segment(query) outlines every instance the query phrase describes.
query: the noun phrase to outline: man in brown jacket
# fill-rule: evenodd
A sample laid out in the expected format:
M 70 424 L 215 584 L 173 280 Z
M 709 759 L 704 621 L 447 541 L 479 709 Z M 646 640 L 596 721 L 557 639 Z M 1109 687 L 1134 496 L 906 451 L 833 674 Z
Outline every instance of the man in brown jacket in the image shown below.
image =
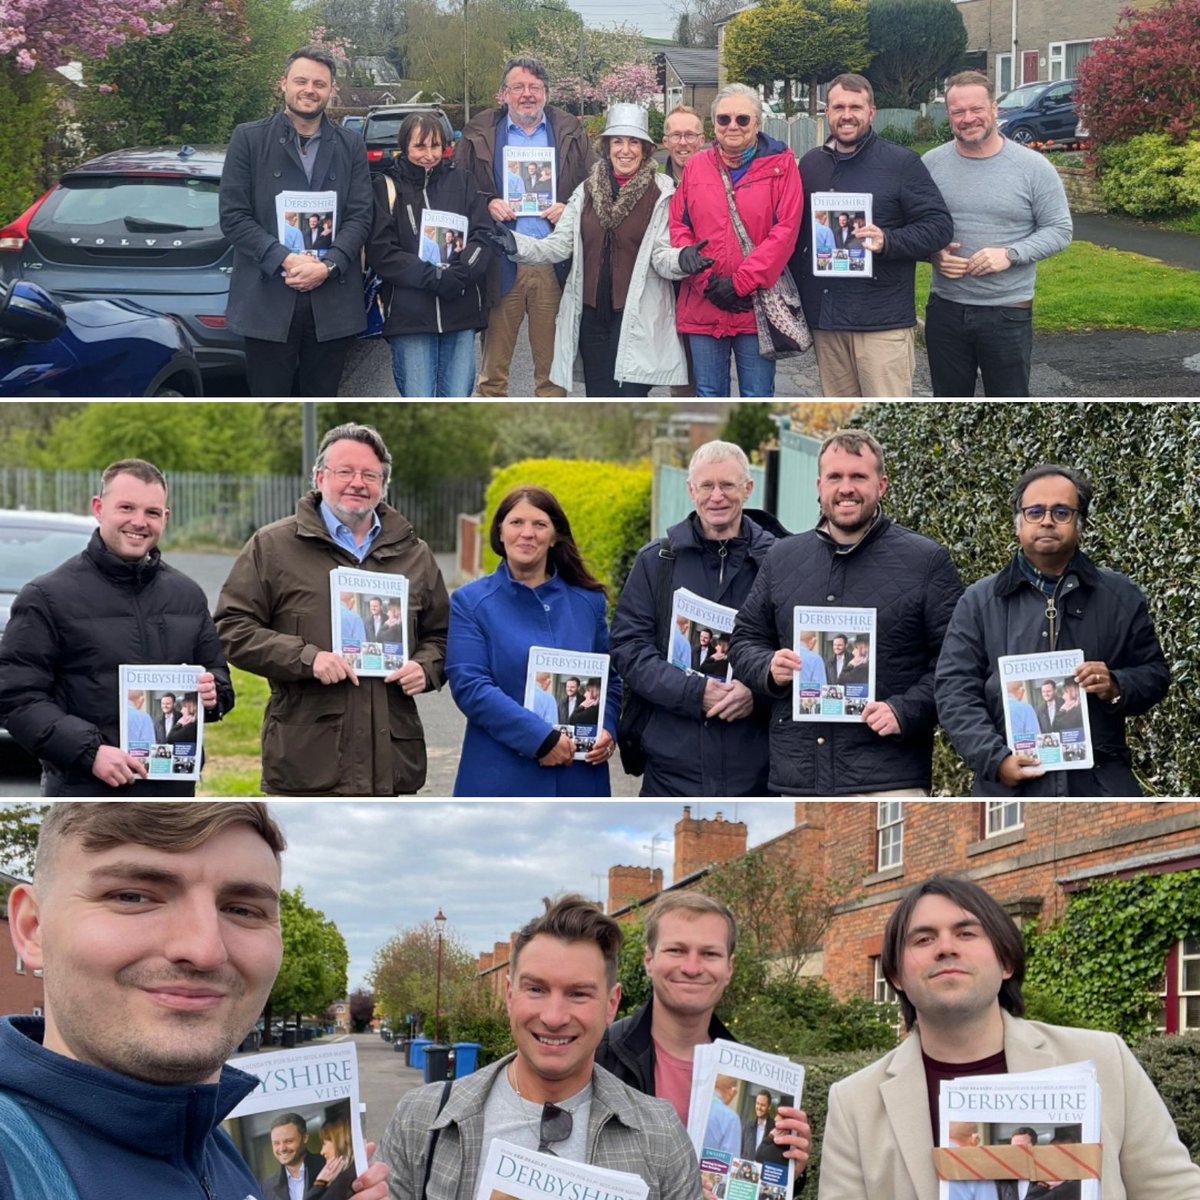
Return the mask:
M 547 104 L 550 88 L 547 70 L 534 58 L 510 58 L 503 73 L 504 105 L 482 111 L 467 123 L 453 156 L 458 166 L 472 174 L 494 220 L 507 223 L 518 232 L 540 239 L 546 237 L 562 215 L 567 200 L 585 178 L 596 158 L 580 121 L 562 109 Z M 509 370 L 523 318 L 528 314 L 528 335 L 534 366 L 534 396 L 561 397 L 568 393 L 550 381 L 556 319 L 565 271 L 560 278 L 551 265 L 515 265 L 505 259 L 493 262 L 488 279 L 489 321 L 483 336 L 483 360 L 477 391 L 480 396 L 507 396 Z M 555 202 L 533 215 L 518 215 L 502 182 L 506 176 L 504 148 L 551 147 L 556 177 Z
M 262 787 L 267 794 L 390 795 L 415 793 L 426 781 L 424 731 L 412 696 L 442 687 L 449 609 L 447 590 L 432 553 L 403 515 L 382 500 L 390 478 L 391 455 L 376 429 L 349 422 L 329 430 L 322 439 L 313 472 L 314 490 L 300 499 L 295 515 L 258 530 L 243 548 L 223 588 L 214 619 L 230 661 L 242 669 L 266 677 L 272 687 L 262 724 Z M 408 580 L 407 660 L 385 678 L 359 678 L 346 660 L 333 652 L 329 573 L 336 566 L 403 576 Z

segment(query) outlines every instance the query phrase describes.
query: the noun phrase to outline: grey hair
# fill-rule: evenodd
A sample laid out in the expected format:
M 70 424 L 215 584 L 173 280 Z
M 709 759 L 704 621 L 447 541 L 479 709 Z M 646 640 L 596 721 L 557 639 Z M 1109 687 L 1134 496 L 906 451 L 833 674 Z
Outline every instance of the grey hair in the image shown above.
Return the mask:
M 757 90 L 741 83 L 731 83 L 726 85 L 718 91 L 711 105 L 711 117 L 715 121 L 718 106 L 723 99 L 732 96 L 741 96 L 748 100 L 754 109 L 757 121 L 761 125 L 763 118 L 763 109 L 761 95 Z
M 392 464 L 392 457 L 382 437 L 373 426 L 348 422 L 332 428 L 326 432 L 321 441 L 312 472 L 312 487 L 317 488 L 316 473 L 325 468 L 328 451 L 333 444 L 341 440 L 353 440 L 368 446 L 375 454 L 382 464 L 382 487 L 385 493 L 390 483 Z
M 531 57 L 518 56 L 508 59 L 504 66 L 502 74 L 502 87 L 507 87 L 507 75 L 515 68 L 521 68 L 536 76 L 543 83 L 548 97 L 550 90 L 550 82 L 548 72 L 539 60 Z
M 687 477 L 690 484 L 696 470 L 705 465 L 729 459 L 735 460 L 742 472 L 744 479 L 750 479 L 750 464 L 747 456 L 741 447 L 734 443 L 726 441 L 714 440 L 699 447 L 694 453 L 689 464 Z

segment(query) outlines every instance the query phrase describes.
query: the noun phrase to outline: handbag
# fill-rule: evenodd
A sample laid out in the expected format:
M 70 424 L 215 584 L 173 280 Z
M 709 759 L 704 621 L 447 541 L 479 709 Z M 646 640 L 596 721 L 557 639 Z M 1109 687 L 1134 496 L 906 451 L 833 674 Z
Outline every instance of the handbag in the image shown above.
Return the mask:
M 789 268 L 785 265 L 774 285 L 770 289 L 758 288 L 752 296 L 758 337 L 760 356 L 770 362 L 798 356 L 813 347 L 813 339 L 800 305 L 799 293 Z M 736 208 L 731 179 L 727 167 L 718 155 L 717 160 L 724 185 L 732 223 L 743 253 L 748 256 L 755 247 Z
M 373 339 L 382 337 L 385 324 L 390 313 L 392 290 L 367 262 L 365 245 L 360 252 L 363 281 L 363 298 L 366 315 L 366 329 L 358 336 L 363 339 Z M 396 200 L 396 190 L 394 182 L 390 176 L 384 175 L 384 181 L 390 210 L 394 208 Z M 384 297 L 384 287 L 388 287 L 386 303 Z

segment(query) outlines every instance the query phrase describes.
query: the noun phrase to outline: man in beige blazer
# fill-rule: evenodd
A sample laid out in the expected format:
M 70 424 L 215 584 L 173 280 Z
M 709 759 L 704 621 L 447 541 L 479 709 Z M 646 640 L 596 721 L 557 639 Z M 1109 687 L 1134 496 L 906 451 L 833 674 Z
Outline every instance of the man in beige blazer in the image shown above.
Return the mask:
M 935 876 L 911 891 L 890 918 L 883 938 L 882 969 L 897 992 L 910 1035 L 896 1050 L 831 1088 L 821 1159 L 819 1200 L 938 1200 L 938 1182 L 930 1153 L 935 1143 L 937 1081 L 962 1075 L 1028 1071 L 1087 1060 L 1095 1063 L 1102 1094 L 1102 1200 L 1200 1200 L 1200 1168 L 1192 1163 L 1162 1100 L 1124 1042 L 1112 1033 L 1052 1026 L 1023 1019 L 1024 948 L 1020 932 L 1003 908 L 975 883 L 950 876 Z

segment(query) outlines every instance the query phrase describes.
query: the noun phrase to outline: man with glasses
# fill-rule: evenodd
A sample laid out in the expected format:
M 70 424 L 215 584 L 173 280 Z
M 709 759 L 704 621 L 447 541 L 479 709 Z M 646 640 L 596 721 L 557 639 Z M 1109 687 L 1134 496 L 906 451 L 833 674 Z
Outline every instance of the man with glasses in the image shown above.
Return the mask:
M 1012 491 L 1011 503 L 1018 548 L 1006 568 L 968 587 L 953 614 L 937 667 L 936 688 L 939 716 L 956 749 L 975 773 L 974 794 L 985 796 L 1140 796 L 1125 735 L 1125 718 L 1148 711 L 1166 694 L 1171 676 L 1139 588 L 1126 576 L 1094 564 L 1079 548 L 1094 490 L 1088 478 L 1068 467 L 1045 463 L 1025 472 Z M 997 660 L 1000 656 L 1048 652 L 1082 648 L 1086 661 L 1074 671 L 1074 682 L 1087 694 L 1094 769 L 1041 773 L 1034 757 L 1013 754 L 1007 747 Z
M 703 119 L 697 110 L 689 106 L 681 105 L 674 108 L 665 118 L 663 128 L 663 145 L 669 155 L 663 171 L 678 185 L 687 161 L 694 153 L 703 147 L 704 139 Z
M 467 123 L 453 155 L 458 166 L 472 174 L 493 218 L 530 237 L 545 239 L 560 218 L 573 191 L 582 183 L 596 158 L 580 121 L 563 109 L 547 104 L 551 87 L 546 69 L 533 58 L 512 58 L 505 65 L 502 84 L 503 104 L 479 113 Z M 482 362 L 477 390 L 479 396 L 508 396 L 508 374 L 521 326 L 526 317 L 534 370 L 534 396 L 561 397 L 568 393 L 550 381 L 557 313 L 568 265 L 516 265 L 500 254 L 494 258 L 488 277 L 488 324 L 483 335 Z M 505 147 L 552 147 L 556 180 L 555 201 L 535 215 L 517 216 L 506 188 Z
M 521 930 L 512 946 L 505 999 L 516 1052 L 451 1085 L 436 1083 L 411 1091 L 401 1099 L 384 1134 L 376 1159 L 390 1164 L 388 1180 L 393 1200 L 474 1200 L 478 1176 L 495 1139 L 578 1162 L 637 1175 L 649 1185 L 649 1200 L 682 1200 L 699 1195 L 699 1168 L 690 1141 L 671 1104 L 639 1093 L 593 1062 L 594 1052 L 619 1003 L 622 988 L 616 979 L 622 928 L 595 903 L 575 894 L 560 898 Z
M 349 422 L 329 430 L 321 441 L 313 471 L 314 490 L 301 498 L 294 515 L 257 530 L 239 555 L 222 590 L 214 618 L 231 663 L 268 679 L 272 687 L 262 726 L 263 791 L 276 795 L 391 795 L 415 793 L 426 781 L 426 755 L 423 730 L 413 696 L 442 686 L 450 603 L 435 557 L 404 516 L 384 501 L 393 461 L 384 441 L 373 427 Z M 344 658 L 333 652 L 330 571 L 341 566 L 407 579 L 409 624 L 404 665 L 383 677 L 361 678 Z

